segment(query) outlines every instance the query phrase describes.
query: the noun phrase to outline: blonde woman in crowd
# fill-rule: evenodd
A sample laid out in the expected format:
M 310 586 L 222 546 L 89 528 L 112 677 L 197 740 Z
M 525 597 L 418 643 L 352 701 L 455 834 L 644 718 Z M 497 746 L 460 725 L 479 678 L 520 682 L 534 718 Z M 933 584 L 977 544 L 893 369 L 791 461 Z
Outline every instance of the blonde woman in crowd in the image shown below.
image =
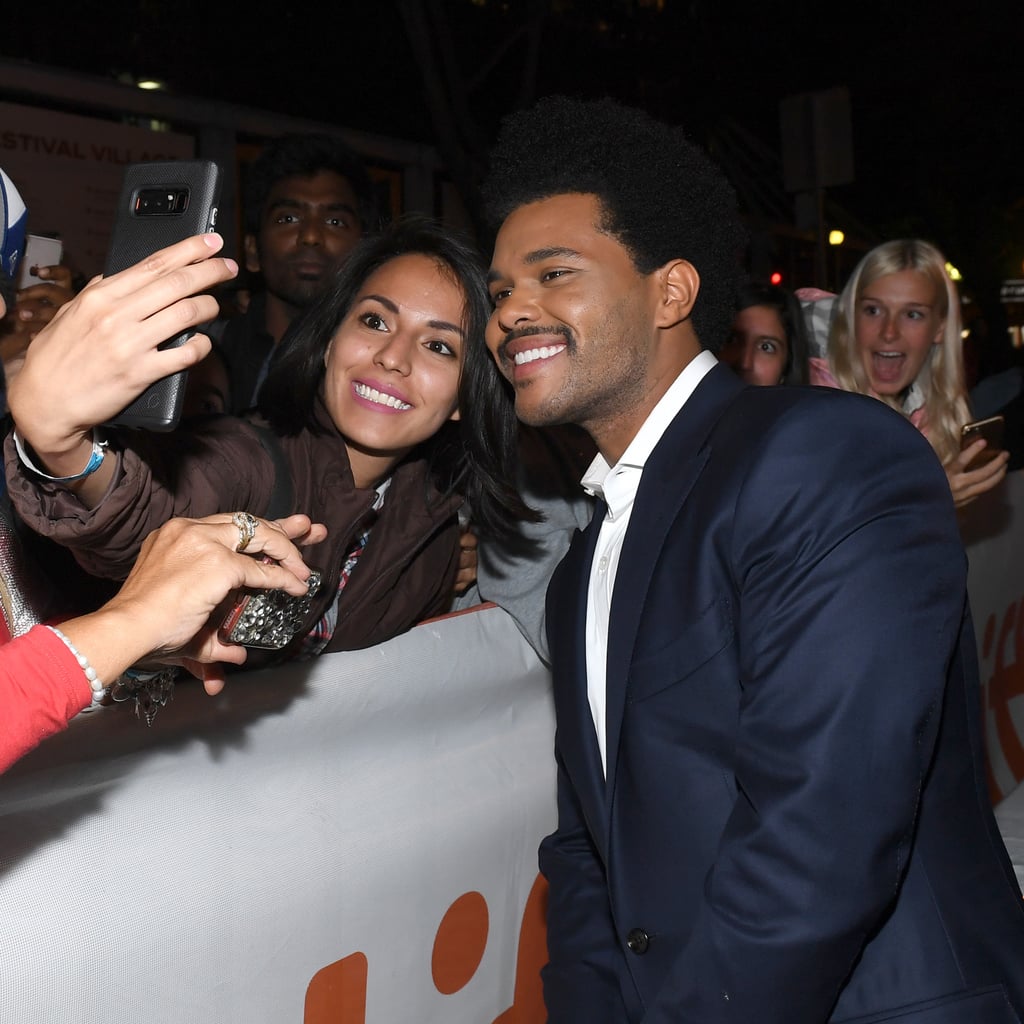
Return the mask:
M 960 306 L 957 291 L 945 268 L 946 260 L 937 247 L 918 239 L 888 241 L 869 252 L 858 265 L 838 298 L 825 349 L 821 327 L 825 310 L 821 302 L 811 305 L 812 344 L 810 382 L 876 397 L 908 417 L 931 443 L 946 470 L 955 504 L 960 507 L 995 487 L 1004 478 L 1009 454 L 1001 451 L 984 461 L 979 458 L 987 444 L 980 439 L 961 450 L 961 427 L 971 419 L 963 377 Z

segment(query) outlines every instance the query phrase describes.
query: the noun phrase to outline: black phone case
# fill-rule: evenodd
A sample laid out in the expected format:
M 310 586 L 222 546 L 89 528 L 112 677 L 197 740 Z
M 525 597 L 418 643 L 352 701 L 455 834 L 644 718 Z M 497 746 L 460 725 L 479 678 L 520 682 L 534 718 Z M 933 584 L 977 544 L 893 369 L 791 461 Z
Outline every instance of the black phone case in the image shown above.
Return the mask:
M 220 169 L 216 163 L 207 160 L 142 163 L 131 165 L 126 169 L 105 269 L 105 276 L 119 272 L 137 263 L 154 252 L 189 237 L 215 229 L 220 186 Z M 111 425 L 138 427 L 158 431 L 173 430 L 180 418 L 188 372 L 183 370 L 154 383 L 125 409 L 110 421 Z M 188 188 L 188 207 L 180 213 L 155 216 L 139 216 L 135 214 L 135 199 L 141 189 Z M 181 346 L 195 331 L 187 331 L 167 340 L 160 348 Z

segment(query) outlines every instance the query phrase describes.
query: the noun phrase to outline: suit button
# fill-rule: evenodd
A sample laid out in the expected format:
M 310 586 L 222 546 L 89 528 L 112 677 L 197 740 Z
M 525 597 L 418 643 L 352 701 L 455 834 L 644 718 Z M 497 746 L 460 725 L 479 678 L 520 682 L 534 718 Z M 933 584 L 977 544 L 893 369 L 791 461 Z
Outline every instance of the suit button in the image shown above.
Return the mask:
M 633 928 L 628 932 L 626 943 L 628 948 L 636 955 L 643 955 L 648 951 L 650 943 L 650 937 L 642 928 Z

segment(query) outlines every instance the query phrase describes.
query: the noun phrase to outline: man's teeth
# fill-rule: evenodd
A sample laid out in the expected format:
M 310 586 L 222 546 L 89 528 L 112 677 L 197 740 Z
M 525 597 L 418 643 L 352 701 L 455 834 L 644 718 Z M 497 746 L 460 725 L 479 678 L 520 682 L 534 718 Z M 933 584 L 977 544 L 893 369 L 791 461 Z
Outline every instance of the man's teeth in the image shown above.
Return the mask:
M 523 365 L 539 359 L 548 358 L 555 355 L 564 350 L 566 346 L 564 345 L 548 346 L 517 353 L 514 357 L 514 361 L 515 365 Z
M 410 404 L 403 402 L 395 397 L 378 391 L 378 390 L 356 382 L 354 386 L 357 395 L 371 402 L 400 410 L 407 410 L 413 407 Z

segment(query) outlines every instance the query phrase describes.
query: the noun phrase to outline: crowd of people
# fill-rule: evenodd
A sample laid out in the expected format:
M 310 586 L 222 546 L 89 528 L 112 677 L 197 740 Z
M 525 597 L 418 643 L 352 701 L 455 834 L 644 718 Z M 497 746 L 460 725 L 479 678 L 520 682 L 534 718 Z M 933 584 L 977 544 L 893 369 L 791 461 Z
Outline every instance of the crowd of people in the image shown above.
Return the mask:
M 861 259 L 838 297 L 812 289 L 801 310 L 798 296 L 777 286 L 748 284 L 742 288 L 732 333 L 721 349 L 721 357 L 750 385 L 808 383 L 876 397 L 905 415 L 928 439 L 945 469 L 955 504 L 961 508 L 998 485 L 1004 479 L 1010 455 L 1008 451 L 984 452 L 986 441 L 977 438 L 964 445 L 963 428 L 972 420 L 964 374 L 963 329 L 958 292 L 946 269 L 947 260 L 935 246 L 921 239 L 898 239 L 876 246 Z
M 3 353 L 10 427 L 4 446 L 11 545 L 24 528 L 70 551 L 87 574 L 125 582 L 106 606 L 21 632 L 0 649 L 0 703 L 19 725 L 1 743 L 0 768 L 119 686 L 139 697 L 156 665 L 184 663 L 217 692 L 225 664 L 260 664 L 376 645 L 463 601 L 493 599 L 507 608 L 554 673 L 559 826 L 540 848 L 550 892 L 545 996 L 551 1021 L 1011 1021 L 1024 1015 L 1024 911 L 983 786 L 977 670 L 956 512 L 1004 480 L 1008 456 L 960 439 L 971 416 L 964 380 L 959 296 L 937 248 L 919 239 L 889 241 L 866 254 L 839 295 L 798 296 L 739 277 L 743 233 L 729 182 L 683 132 L 616 104 L 551 97 L 505 121 L 483 188 L 496 237 L 490 265 L 459 235 L 426 217 L 402 217 L 384 226 L 365 167 L 337 140 L 304 136 L 273 141 L 251 170 L 245 215 L 246 312 L 220 321 L 212 293 L 239 273 L 214 233 L 186 240 L 75 294 L 58 267 L 29 293 L 6 292 L 13 343 Z M 227 602 L 245 587 L 305 598 L 287 634 L 258 652 L 226 641 L 219 628 Z M 192 373 L 185 420 L 169 435 L 119 429 L 107 424 L 154 381 L 185 368 Z M 25 226 L 3 217 L 8 272 Z M 202 330 L 177 349 L 159 343 L 187 327 Z

